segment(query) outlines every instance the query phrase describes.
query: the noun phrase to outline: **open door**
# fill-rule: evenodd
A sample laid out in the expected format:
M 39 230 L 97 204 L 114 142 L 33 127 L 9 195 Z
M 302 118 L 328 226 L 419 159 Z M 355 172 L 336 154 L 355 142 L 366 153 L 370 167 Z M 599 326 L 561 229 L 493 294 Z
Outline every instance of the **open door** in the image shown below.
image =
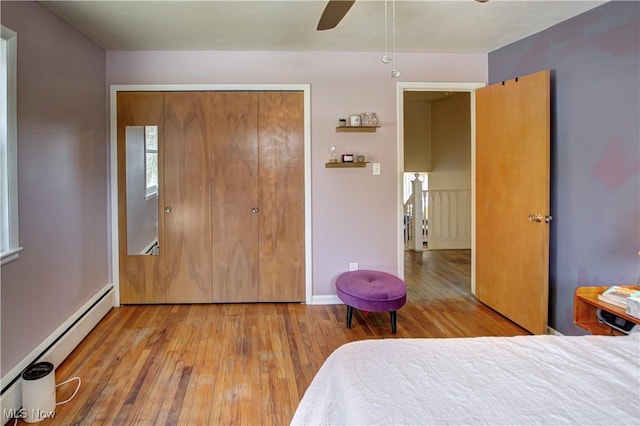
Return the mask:
M 544 334 L 547 330 L 548 302 L 549 232 L 550 164 L 550 71 L 542 71 L 537 73 L 485 87 L 476 91 L 476 295 L 479 300 L 534 334 Z

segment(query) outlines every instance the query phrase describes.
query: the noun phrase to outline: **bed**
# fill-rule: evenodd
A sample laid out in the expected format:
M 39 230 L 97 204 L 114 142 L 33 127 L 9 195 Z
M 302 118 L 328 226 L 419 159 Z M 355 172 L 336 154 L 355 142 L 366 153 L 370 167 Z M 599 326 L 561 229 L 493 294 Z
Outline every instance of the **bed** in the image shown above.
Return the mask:
M 507 424 L 550 424 L 612 425 L 623 424 L 640 425 L 640 332 L 626 336 L 536 336 L 368 340 L 349 343 L 338 348 L 330 355 L 315 376 L 299 404 L 292 420 L 293 425 L 346 424 L 350 425 Z

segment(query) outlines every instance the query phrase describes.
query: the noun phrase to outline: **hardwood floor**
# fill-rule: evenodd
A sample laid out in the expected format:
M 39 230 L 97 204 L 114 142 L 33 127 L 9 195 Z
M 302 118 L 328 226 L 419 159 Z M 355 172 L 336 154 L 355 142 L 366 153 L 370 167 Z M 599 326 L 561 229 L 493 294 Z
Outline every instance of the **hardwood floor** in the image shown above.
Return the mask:
M 82 380 L 80 391 L 70 403 L 57 407 L 55 419 L 41 421 L 42 425 L 86 425 L 109 424 L 146 425 L 198 425 L 231 424 L 255 425 L 288 424 L 299 401 L 316 372 L 328 355 L 339 346 L 350 341 L 374 338 L 453 337 L 492 335 L 507 336 L 529 333 L 478 302 L 469 294 L 470 252 L 463 250 L 407 252 L 405 256 L 405 277 L 408 287 L 408 302 L 398 313 L 398 334 L 391 335 L 388 313 L 354 313 L 351 330 L 345 328 L 346 307 L 342 305 L 266 304 L 167 305 L 128 306 L 113 309 L 56 371 L 56 383 L 78 375 Z M 58 388 L 57 401 L 63 401 L 73 392 L 74 383 Z

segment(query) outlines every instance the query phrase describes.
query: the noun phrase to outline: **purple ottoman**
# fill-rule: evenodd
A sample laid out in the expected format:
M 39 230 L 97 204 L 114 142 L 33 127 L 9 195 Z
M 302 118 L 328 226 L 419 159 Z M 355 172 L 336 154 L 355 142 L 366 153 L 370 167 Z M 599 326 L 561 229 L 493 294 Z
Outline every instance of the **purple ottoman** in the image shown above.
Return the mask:
M 365 311 L 374 312 L 390 312 L 392 333 L 396 335 L 396 311 L 406 303 L 406 297 L 407 289 L 405 283 L 399 278 L 388 273 L 370 270 L 359 270 L 342 273 L 336 280 L 337 295 L 347 306 L 347 328 L 350 328 L 354 308 Z

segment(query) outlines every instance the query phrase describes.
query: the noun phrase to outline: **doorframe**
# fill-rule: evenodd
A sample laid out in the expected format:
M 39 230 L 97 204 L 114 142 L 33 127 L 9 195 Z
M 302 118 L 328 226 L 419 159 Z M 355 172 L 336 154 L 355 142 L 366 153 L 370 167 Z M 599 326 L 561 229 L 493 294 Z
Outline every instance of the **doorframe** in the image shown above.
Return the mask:
M 471 293 L 475 295 L 476 277 L 476 201 L 475 197 L 476 187 L 476 125 L 475 102 L 475 91 L 486 86 L 487 82 L 397 82 L 397 156 L 398 160 L 397 195 L 397 201 L 398 215 L 396 221 L 397 226 L 398 256 L 398 275 L 404 280 L 404 234 L 402 225 L 404 212 L 402 207 L 403 203 L 404 144 L 404 91 L 437 91 L 468 92 L 470 96 L 470 114 L 471 176 Z
M 311 119 L 310 84 L 124 84 L 124 85 L 110 85 L 110 194 L 109 198 L 110 208 L 111 243 L 110 258 L 112 281 L 115 292 L 114 298 L 116 306 L 120 306 L 119 269 L 118 200 L 117 137 L 117 93 L 131 91 L 277 91 L 302 91 L 304 95 L 304 139 L 305 219 L 305 304 L 312 304 L 312 255 L 311 232 L 312 228 L 311 203 Z

